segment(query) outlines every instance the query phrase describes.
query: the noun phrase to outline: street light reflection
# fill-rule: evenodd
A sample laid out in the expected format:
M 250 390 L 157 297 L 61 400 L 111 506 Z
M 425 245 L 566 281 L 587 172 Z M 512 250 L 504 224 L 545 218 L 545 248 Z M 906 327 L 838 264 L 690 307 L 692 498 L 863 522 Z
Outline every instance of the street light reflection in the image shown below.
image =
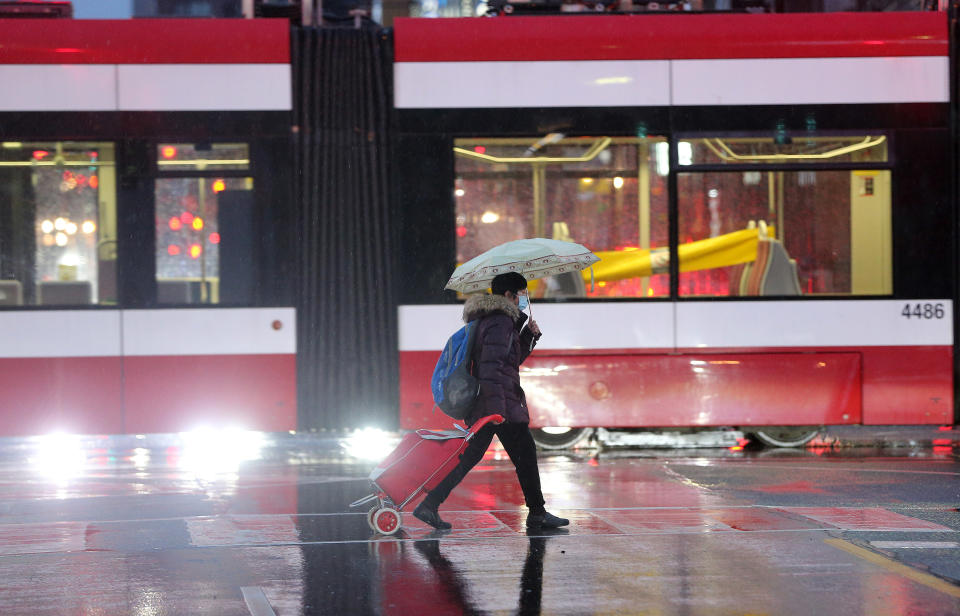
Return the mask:
M 38 473 L 61 484 L 65 484 L 68 480 L 81 474 L 86 463 L 86 457 L 82 444 L 80 436 L 62 433 L 56 433 L 39 437 L 37 441 L 36 455 L 28 459 L 30 463 Z
M 396 446 L 400 442 L 398 437 L 380 429 L 369 427 L 357 431 L 342 441 L 341 446 L 347 454 L 357 459 L 370 460 L 379 460 L 386 457 Z
M 216 430 L 209 428 L 202 428 L 180 434 L 182 445 L 182 453 L 178 461 L 179 467 L 192 473 L 198 477 L 212 477 L 217 475 L 236 473 L 242 462 L 260 460 L 265 442 L 265 437 L 263 433 L 255 431 L 247 431 L 236 428 L 224 430 Z

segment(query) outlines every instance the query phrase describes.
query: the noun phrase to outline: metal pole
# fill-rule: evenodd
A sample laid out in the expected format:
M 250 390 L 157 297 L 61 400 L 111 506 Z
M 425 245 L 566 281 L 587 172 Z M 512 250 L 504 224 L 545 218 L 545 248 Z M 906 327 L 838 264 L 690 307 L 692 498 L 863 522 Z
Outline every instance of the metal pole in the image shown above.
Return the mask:
M 211 299 L 207 291 L 206 252 L 207 247 L 204 238 L 205 234 L 201 232 L 199 244 L 201 248 L 200 256 L 200 264 L 201 270 L 200 279 L 200 303 L 209 303 Z M 198 177 L 199 186 L 198 190 L 199 216 L 204 224 L 207 224 L 206 203 L 206 178 Z
M 638 146 L 638 197 L 639 203 L 638 228 L 638 242 L 640 250 L 650 250 L 651 213 L 650 186 L 650 155 L 651 149 L 648 141 L 643 139 Z M 651 277 L 642 277 L 641 282 L 642 297 L 647 297 Z
M 306 27 L 322 22 L 322 0 L 301 0 L 301 13 L 302 25 Z M 314 18 L 319 14 L 321 17 L 319 20 Z

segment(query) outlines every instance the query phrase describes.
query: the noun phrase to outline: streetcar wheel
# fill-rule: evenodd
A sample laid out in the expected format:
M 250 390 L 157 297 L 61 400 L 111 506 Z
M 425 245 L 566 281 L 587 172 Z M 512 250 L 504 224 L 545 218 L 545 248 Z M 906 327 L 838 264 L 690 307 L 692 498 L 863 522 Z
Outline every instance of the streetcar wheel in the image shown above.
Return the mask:
M 399 511 L 391 508 L 383 508 L 376 513 L 373 519 L 373 524 L 376 531 L 386 535 L 391 535 L 396 533 L 401 527 L 401 515 Z
M 813 439 L 820 433 L 820 429 L 816 428 L 791 426 L 783 426 L 779 427 L 768 427 L 758 430 L 753 431 L 753 435 L 755 439 L 768 446 L 779 447 L 801 447 Z
M 547 427 L 531 430 L 535 443 L 542 449 L 564 449 L 571 448 L 577 444 L 589 438 L 593 433 L 593 428 L 560 428 Z
M 375 506 L 369 510 L 366 515 L 366 519 L 369 526 L 372 530 L 376 532 L 377 528 L 374 523 L 374 518 L 376 514 L 379 510 L 379 506 Z

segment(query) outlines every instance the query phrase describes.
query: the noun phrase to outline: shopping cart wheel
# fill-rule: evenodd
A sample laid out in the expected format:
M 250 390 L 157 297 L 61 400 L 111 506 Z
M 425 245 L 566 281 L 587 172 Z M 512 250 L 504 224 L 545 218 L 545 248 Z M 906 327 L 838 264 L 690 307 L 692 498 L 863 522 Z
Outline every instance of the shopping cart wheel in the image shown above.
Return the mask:
M 378 506 L 374 506 L 367 512 L 366 517 L 367 522 L 369 526 L 376 533 L 377 529 L 374 523 L 374 518 L 376 514 L 381 508 Z
M 391 535 L 397 532 L 401 527 L 401 516 L 400 512 L 394 509 L 388 507 L 379 509 L 373 517 L 373 526 L 376 531 L 385 535 Z

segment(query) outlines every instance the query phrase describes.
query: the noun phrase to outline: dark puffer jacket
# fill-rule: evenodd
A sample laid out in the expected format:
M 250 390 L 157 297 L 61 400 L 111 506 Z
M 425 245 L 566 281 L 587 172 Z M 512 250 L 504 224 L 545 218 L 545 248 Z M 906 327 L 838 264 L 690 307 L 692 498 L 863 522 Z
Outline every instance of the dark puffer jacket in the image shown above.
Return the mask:
M 464 306 L 463 315 L 464 322 L 479 320 L 473 351 L 473 374 L 480 380 L 480 394 L 477 404 L 466 420 L 472 424 L 481 417 L 495 413 L 503 414 L 509 423 L 529 423 L 529 416 L 523 391 L 520 385 L 519 367 L 529 354 L 539 337 L 523 326 L 527 318 L 512 301 L 501 295 L 488 295 L 469 296 Z

